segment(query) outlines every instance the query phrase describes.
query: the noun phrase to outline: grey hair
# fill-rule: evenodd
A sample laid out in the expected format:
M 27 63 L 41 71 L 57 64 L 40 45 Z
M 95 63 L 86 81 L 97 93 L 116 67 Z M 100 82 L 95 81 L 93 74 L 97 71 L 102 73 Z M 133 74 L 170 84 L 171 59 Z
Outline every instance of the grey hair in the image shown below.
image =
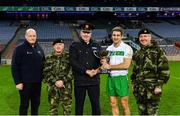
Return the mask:
M 25 35 L 26 36 L 30 31 L 31 33 L 31 31 L 36 33 L 35 29 L 31 28 L 30 28 L 26 30 Z

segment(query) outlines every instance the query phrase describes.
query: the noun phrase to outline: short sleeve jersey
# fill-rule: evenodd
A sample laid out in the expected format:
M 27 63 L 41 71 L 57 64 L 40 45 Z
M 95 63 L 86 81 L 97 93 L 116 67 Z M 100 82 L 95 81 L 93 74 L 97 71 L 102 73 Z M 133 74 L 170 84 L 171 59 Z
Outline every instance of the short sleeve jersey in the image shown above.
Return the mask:
M 133 53 L 133 51 L 131 47 L 125 43 L 123 42 L 122 41 L 118 47 L 114 47 L 114 44 L 110 45 L 107 49 L 107 51 L 109 51 L 110 62 L 109 60 L 110 65 L 116 65 L 122 63 L 123 63 L 125 58 L 130 58 L 131 60 Z M 127 75 L 128 74 L 128 70 L 122 69 L 124 70 L 112 70 L 110 73 L 111 77 L 112 76 Z

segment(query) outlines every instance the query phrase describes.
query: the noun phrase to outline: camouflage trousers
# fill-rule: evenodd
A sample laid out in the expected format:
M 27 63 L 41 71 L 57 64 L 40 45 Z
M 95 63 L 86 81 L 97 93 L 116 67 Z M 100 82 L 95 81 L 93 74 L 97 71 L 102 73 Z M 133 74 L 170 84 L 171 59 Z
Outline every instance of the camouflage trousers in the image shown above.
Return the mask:
M 154 94 L 154 89 L 150 90 L 152 89 L 147 89 L 147 88 L 140 84 L 135 85 L 133 86 L 134 88 L 133 93 L 136 99 L 138 107 L 139 113 L 141 115 L 157 115 L 159 107 L 160 98 L 160 94 L 158 95 Z
M 58 110 L 59 102 L 62 106 L 63 110 L 63 115 L 70 115 L 71 113 L 72 97 L 72 84 L 70 83 L 68 84 L 67 85 L 66 83 L 65 88 L 58 88 L 54 86 L 48 86 L 48 100 L 50 104 L 50 115 L 58 115 Z

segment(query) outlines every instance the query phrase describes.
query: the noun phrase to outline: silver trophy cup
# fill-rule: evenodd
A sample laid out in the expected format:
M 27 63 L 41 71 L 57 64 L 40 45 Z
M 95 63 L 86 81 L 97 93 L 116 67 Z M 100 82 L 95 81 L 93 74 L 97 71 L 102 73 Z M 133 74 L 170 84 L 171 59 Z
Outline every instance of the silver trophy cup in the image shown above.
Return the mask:
M 101 51 L 93 51 L 94 54 L 97 58 L 102 59 L 106 59 L 107 63 L 109 60 L 109 52 L 104 48 L 104 49 L 99 50 Z M 104 74 L 109 73 L 107 69 L 101 69 L 101 73 L 106 73 Z

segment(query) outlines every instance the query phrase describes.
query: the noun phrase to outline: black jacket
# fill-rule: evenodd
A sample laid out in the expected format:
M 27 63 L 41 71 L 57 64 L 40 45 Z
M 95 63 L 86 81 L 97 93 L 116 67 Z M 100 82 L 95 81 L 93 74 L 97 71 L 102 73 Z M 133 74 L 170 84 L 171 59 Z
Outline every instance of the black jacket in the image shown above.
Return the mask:
M 34 49 L 25 39 L 25 42 L 16 47 L 16 49 L 14 51 L 12 61 L 11 67 L 12 71 L 12 75 L 14 79 L 15 84 L 24 83 L 37 83 L 41 82 L 43 77 L 42 75 L 43 65 L 44 57 L 44 53 L 41 47 L 36 42 Z
M 95 57 L 93 51 L 99 51 L 100 49 L 100 48 L 99 44 L 95 43 L 91 40 L 89 44 L 87 44 L 84 42 L 83 41 L 77 42 L 72 43 L 69 50 L 70 59 L 70 63 L 72 66 L 74 77 L 75 77 L 74 80 L 75 85 L 79 86 L 94 85 L 98 85 L 100 81 L 99 79 L 99 75 L 95 75 L 94 77 L 90 77 L 90 76 L 86 74 L 86 70 L 89 69 L 96 69 L 100 66 L 100 62 L 99 58 Z

